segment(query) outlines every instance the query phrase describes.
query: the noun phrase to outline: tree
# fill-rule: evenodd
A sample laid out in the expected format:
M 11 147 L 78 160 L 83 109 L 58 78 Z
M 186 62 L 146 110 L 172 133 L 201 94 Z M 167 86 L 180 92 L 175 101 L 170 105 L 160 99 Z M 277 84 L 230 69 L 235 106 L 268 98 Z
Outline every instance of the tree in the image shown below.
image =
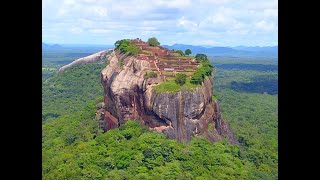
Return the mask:
M 198 68 L 194 73 L 191 78 L 190 82 L 193 84 L 201 84 L 205 78 L 207 76 L 211 76 L 213 70 L 213 66 L 208 62 L 210 61 L 205 61 L 201 62 L 199 67 Z
M 122 42 L 122 40 L 118 40 L 113 44 L 115 45 L 115 49 L 118 49 Z
M 190 49 L 186 49 L 185 52 L 185 53 L 187 56 L 193 53 L 192 52 Z
M 190 82 L 193 84 L 201 84 L 203 81 L 203 75 L 199 72 L 195 72 L 194 75 L 192 75 Z
M 203 61 L 201 62 L 208 61 L 208 59 L 206 55 L 204 54 L 197 54 L 195 57 L 195 58 L 198 62 Z
M 186 74 L 178 73 L 176 76 L 175 82 L 181 86 L 185 84 L 186 82 L 186 76 L 187 78 Z
M 135 55 L 139 53 L 140 51 L 140 50 L 136 45 L 132 44 L 130 40 L 124 39 L 123 40 L 119 40 L 115 42 L 115 49 L 120 50 L 120 52 L 125 54 L 128 55 Z
M 139 53 L 140 49 L 136 46 L 132 44 L 131 44 L 127 47 L 126 52 L 126 54 L 129 55 L 135 55 Z
M 125 45 L 123 44 L 128 45 L 129 44 L 129 40 L 127 39 L 123 39 L 121 40 L 117 40 L 114 45 L 115 45 L 115 49 L 119 49 L 121 45 Z
M 160 44 L 157 39 L 158 38 L 153 37 L 151 38 L 149 38 L 147 42 L 150 46 L 159 46 Z
M 175 51 L 181 55 L 179 56 L 183 56 L 186 55 L 182 52 L 184 51 L 179 50 Z

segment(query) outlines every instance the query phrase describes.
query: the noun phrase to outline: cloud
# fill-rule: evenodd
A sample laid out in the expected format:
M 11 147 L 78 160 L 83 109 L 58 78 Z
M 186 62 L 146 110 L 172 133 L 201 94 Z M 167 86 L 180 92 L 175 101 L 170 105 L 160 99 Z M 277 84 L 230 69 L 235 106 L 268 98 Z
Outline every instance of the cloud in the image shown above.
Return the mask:
M 83 32 L 83 29 L 78 27 L 72 27 L 70 30 L 71 33 L 75 34 L 79 34 Z
M 263 12 L 266 17 L 273 17 L 277 18 L 278 16 L 278 9 L 265 9 Z
M 155 2 L 155 5 L 162 7 L 166 7 L 173 8 L 182 9 L 191 5 L 191 1 L 189 0 L 158 0 L 153 2 Z
M 43 32 L 43 41 L 51 43 L 90 43 L 113 44 L 115 40 L 126 38 L 136 38 L 138 37 L 146 39 L 151 36 L 156 36 L 162 44 L 169 44 L 173 42 L 184 44 L 194 44 L 201 43 L 208 45 L 216 43 L 218 45 L 265 45 L 277 43 L 278 17 L 278 2 L 275 0 L 258 1 L 254 0 L 161 0 L 154 1 L 142 0 L 43 0 L 42 6 Z
M 89 32 L 93 33 L 102 34 L 108 33 L 112 31 L 105 29 L 89 29 Z
M 260 21 L 255 24 L 256 28 L 260 29 L 264 31 L 271 31 L 275 29 L 275 25 L 271 22 L 267 22 L 263 20 L 261 21 Z
M 182 27 L 186 29 L 195 30 L 198 26 L 195 22 L 188 20 L 183 16 L 179 19 L 178 18 L 177 25 L 178 26 Z

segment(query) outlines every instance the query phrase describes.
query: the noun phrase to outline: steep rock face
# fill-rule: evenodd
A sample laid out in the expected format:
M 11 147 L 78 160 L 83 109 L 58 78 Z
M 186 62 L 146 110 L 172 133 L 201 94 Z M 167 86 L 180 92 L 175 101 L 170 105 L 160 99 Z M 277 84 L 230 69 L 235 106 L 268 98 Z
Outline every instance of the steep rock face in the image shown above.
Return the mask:
M 213 142 L 217 141 L 225 137 L 232 143 L 237 143 L 233 133 L 229 126 L 222 120 L 218 102 L 212 102 L 212 90 L 213 78 L 206 78 L 202 86 L 190 90 L 186 90 L 179 92 L 174 92 L 156 93 L 152 88 L 163 81 L 161 77 L 145 79 L 143 75 L 149 69 L 149 62 L 144 60 L 139 60 L 133 57 L 127 57 L 119 55 L 115 50 L 109 57 L 110 64 L 101 72 L 101 79 L 104 89 L 104 103 L 105 105 L 103 114 L 100 119 L 102 123 L 101 127 L 106 131 L 119 125 L 130 119 L 134 119 L 138 120 L 143 124 L 148 125 L 150 129 L 167 134 L 169 138 L 176 139 L 181 142 L 189 142 L 192 136 L 199 136 L 204 137 Z M 119 62 L 119 60 L 124 62 L 122 68 Z

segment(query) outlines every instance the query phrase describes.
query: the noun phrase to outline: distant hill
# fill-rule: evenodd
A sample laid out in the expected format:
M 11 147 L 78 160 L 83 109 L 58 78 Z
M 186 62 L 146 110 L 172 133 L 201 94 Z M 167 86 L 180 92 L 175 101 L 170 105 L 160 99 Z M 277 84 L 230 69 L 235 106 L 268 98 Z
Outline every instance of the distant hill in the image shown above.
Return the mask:
M 185 51 L 187 49 L 191 49 L 194 55 L 196 53 L 206 52 L 223 53 L 236 52 L 237 50 L 227 47 L 214 47 L 208 48 L 201 46 L 188 45 L 180 44 L 175 44 L 171 46 L 165 45 L 163 46 L 170 49 L 181 50 Z
M 184 51 L 189 48 L 192 52 L 192 54 L 204 53 L 208 55 L 209 56 L 232 56 L 249 57 L 247 56 L 254 57 L 273 57 L 273 58 L 278 56 L 278 46 L 271 46 L 261 47 L 257 46 L 253 47 L 244 46 L 230 47 L 208 47 L 198 46 L 179 44 L 175 44 L 171 46 L 165 45 L 163 46 L 169 49 L 180 50 Z
M 272 52 L 277 53 L 278 51 L 278 46 L 266 46 L 262 47 L 258 46 L 235 46 L 237 47 L 233 47 L 233 49 L 245 51 L 256 52 Z
M 50 45 L 44 43 L 42 43 L 42 48 L 46 48 Z
M 113 45 L 100 45 L 82 44 L 54 44 L 42 43 L 42 50 L 45 51 L 51 51 L 49 52 L 55 51 L 55 52 L 57 51 L 62 52 L 60 51 L 67 52 L 71 52 L 69 51 L 76 52 L 89 52 L 89 51 L 93 53 L 108 49 L 112 48 L 115 46 Z
M 174 44 L 170 46 L 168 45 L 162 45 L 169 49 L 180 50 L 184 51 L 187 49 L 191 49 L 193 55 L 200 53 L 208 54 L 206 55 L 216 57 L 222 56 L 237 57 L 255 57 L 278 58 L 278 46 L 247 46 L 225 47 L 208 47 L 191 45 L 181 44 Z M 74 51 L 87 51 L 89 50 L 99 52 L 97 51 L 105 50 L 110 48 L 114 48 L 114 45 L 104 45 L 82 44 L 54 44 L 42 43 L 42 47 L 43 51 L 51 51 L 60 50 L 67 51 L 71 50 Z
M 43 50 L 48 49 L 59 49 L 63 48 L 61 45 L 57 44 L 50 45 L 45 43 L 42 43 L 42 48 Z

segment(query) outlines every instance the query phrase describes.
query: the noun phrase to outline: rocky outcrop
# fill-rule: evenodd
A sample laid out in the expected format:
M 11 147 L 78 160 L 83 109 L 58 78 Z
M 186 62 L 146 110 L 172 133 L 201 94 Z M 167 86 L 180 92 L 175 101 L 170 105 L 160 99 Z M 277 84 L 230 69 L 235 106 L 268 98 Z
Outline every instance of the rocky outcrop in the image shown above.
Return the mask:
M 133 56 L 127 57 L 119 54 L 114 50 L 109 57 L 109 65 L 101 71 L 101 81 L 104 88 L 104 107 L 100 114 L 99 118 L 102 125 L 100 127 L 107 131 L 118 126 L 128 120 L 131 119 L 139 120 L 141 123 L 158 132 L 167 134 L 169 138 L 176 139 L 181 142 L 189 142 L 192 136 L 198 136 L 206 138 L 213 142 L 220 140 L 224 137 L 232 143 L 237 143 L 235 136 L 229 127 L 224 121 L 221 116 L 219 105 L 217 101 L 212 102 L 212 93 L 213 77 L 207 77 L 201 86 L 193 89 L 184 90 L 180 92 L 172 92 L 156 93 L 153 87 L 163 81 L 161 77 L 145 79 L 143 75 L 150 68 L 149 62 L 145 60 L 139 60 Z M 124 65 L 122 67 L 119 61 L 122 61 Z
M 76 65 L 88 63 L 94 62 L 105 59 L 112 50 L 113 49 L 109 49 L 109 50 L 100 51 L 100 52 L 94 54 L 81 58 L 78 59 L 72 62 L 71 63 L 61 67 L 58 72 L 58 73 L 62 73 L 63 72 L 67 69 L 72 67 Z

